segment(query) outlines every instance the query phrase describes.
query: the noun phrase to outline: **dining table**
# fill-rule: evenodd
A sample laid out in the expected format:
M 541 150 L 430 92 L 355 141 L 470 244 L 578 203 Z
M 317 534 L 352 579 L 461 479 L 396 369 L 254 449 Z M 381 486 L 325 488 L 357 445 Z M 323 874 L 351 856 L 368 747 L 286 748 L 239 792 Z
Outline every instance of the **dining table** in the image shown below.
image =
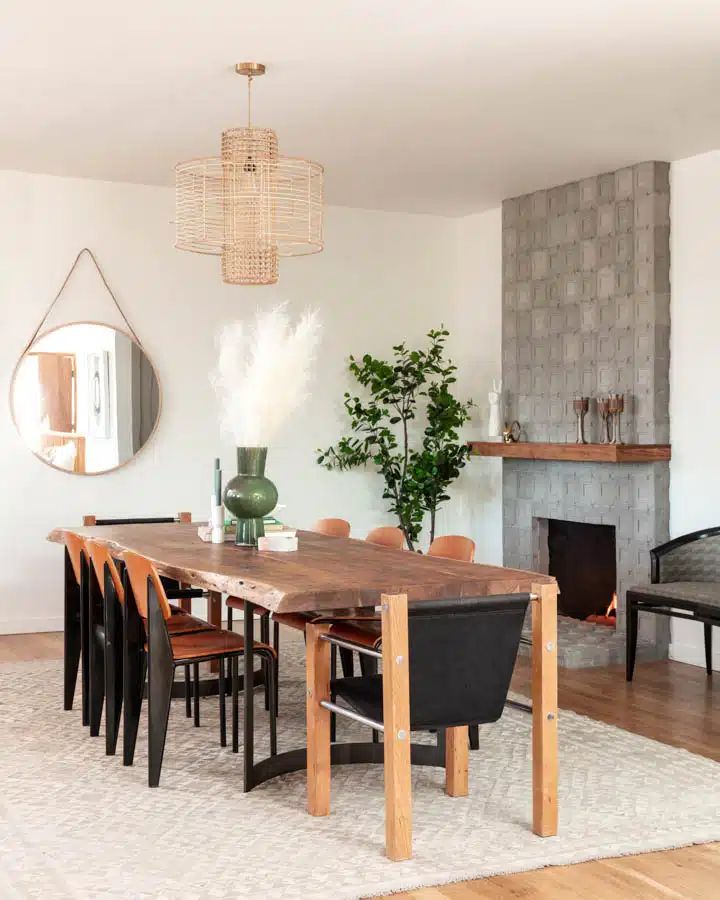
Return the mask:
M 384 725 L 383 743 L 332 743 L 326 758 L 304 747 L 256 760 L 254 741 L 254 702 L 244 702 L 244 791 L 248 791 L 272 777 L 308 768 L 308 812 L 314 815 L 330 814 L 330 765 L 373 762 L 385 764 L 386 855 L 393 861 L 406 860 L 412 857 L 411 764 L 453 767 L 462 757 L 457 740 L 446 744 L 444 735 L 437 734 L 437 744 L 413 743 L 410 737 L 408 630 L 408 603 L 449 598 L 464 598 L 503 594 L 530 594 L 532 615 L 531 683 L 532 719 L 532 831 L 543 838 L 555 835 L 558 827 L 557 692 L 557 582 L 552 576 L 497 566 L 462 562 L 378 546 L 358 540 L 298 531 L 298 550 L 291 552 L 262 551 L 232 543 L 214 544 L 201 541 L 196 523 L 56 527 L 47 539 L 63 545 L 69 533 L 103 543 L 118 560 L 128 551 L 149 558 L 159 574 L 211 592 L 215 598 L 225 594 L 244 600 L 243 626 L 245 646 L 253 646 L 256 609 L 278 615 L 313 611 L 326 616 L 360 608 L 380 610 Z M 318 748 L 329 733 L 329 714 L 317 692 L 317 641 L 309 641 L 306 667 L 308 742 Z M 65 595 L 66 619 L 80 600 L 66 560 Z M 244 685 L 254 684 L 253 653 L 244 654 Z

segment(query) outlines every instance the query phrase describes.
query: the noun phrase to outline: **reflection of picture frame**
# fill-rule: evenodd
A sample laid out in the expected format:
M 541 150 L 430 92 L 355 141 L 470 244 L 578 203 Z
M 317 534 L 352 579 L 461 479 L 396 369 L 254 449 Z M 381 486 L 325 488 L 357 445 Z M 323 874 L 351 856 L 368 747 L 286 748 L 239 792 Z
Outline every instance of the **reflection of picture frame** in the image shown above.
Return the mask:
M 88 436 L 98 438 L 107 438 L 111 436 L 110 430 L 109 363 L 109 351 L 101 351 L 87 354 L 88 383 Z

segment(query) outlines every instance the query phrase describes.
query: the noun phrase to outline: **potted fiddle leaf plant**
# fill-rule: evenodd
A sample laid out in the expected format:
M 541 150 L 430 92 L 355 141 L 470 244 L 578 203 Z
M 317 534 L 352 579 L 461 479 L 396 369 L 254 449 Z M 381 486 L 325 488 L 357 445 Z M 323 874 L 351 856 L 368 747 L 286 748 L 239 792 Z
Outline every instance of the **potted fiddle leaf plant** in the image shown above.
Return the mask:
M 383 479 L 383 499 L 389 501 L 388 509 L 396 516 L 409 548 L 414 549 L 420 537 L 426 516 L 429 516 L 429 539 L 434 540 L 437 513 L 443 503 L 450 499 L 449 490 L 468 460 L 469 452 L 465 442 L 459 440 L 458 431 L 470 418 L 471 400 L 458 400 L 453 393 L 457 368 L 445 355 L 445 343 L 450 333 L 442 327 L 428 332 L 429 345 L 425 348 L 409 349 L 404 343 L 393 346 L 393 357 L 389 362 L 366 354 L 359 360 L 351 355 L 348 369 L 365 392 L 363 397 L 345 392 L 344 403 L 352 433 L 326 449 L 317 451 L 317 461 L 327 469 L 348 470 L 372 464 Z

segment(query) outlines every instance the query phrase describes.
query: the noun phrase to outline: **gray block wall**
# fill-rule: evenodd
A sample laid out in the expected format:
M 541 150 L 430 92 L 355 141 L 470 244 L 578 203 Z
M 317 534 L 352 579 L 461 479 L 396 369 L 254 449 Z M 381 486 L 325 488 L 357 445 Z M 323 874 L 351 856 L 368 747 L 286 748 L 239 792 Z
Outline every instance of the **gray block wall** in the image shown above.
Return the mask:
M 614 392 L 625 394 L 626 410 L 622 423 L 622 439 L 628 443 L 667 443 L 669 439 L 669 264 L 669 164 L 649 162 L 503 202 L 503 291 L 502 370 L 506 418 L 519 420 L 524 440 L 574 442 L 576 427 L 571 401 L 580 395 L 592 398 L 585 429 L 590 442 L 600 438 L 596 396 Z M 630 585 L 650 580 L 649 548 L 667 540 L 669 531 L 669 470 L 668 463 L 634 464 L 503 461 L 504 564 L 547 572 L 547 551 L 544 524 L 549 517 L 616 526 L 619 613 L 616 639 L 625 633 L 625 591 Z M 641 617 L 640 634 L 646 657 L 666 655 L 669 638 L 669 624 L 659 617 Z
M 561 441 L 574 439 L 573 397 L 595 397 L 611 391 L 625 394 L 628 411 L 624 417 L 623 440 L 633 443 L 667 443 L 669 439 L 669 262 L 669 163 L 649 162 L 503 202 L 503 379 L 510 418 L 519 420 L 529 441 Z M 588 439 L 599 438 L 599 419 L 593 402 Z

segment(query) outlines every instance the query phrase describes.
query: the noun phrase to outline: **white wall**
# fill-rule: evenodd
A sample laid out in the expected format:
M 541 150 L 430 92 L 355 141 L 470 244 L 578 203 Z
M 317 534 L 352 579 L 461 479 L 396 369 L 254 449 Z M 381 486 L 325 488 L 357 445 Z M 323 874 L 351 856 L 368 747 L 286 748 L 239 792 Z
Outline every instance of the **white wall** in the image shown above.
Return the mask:
M 495 378 L 501 378 L 501 319 L 502 305 L 501 212 L 499 208 L 457 220 L 456 235 L 457 304 L 442 315 L 451 334 L 450 352 L 458 367 L 458 396 L 471 396 L 476 405 L 466 430 L 466 437 L 486 441 L 489 410 L 488 394 Z M 458 487 L 444 517 L 439 518 L 440 532 L 468 534 L 476 541 L 476 561 L 502 566 L 502 460 L 476 457 L 470 460 L 459 480 Z
M 720 469 L 717 449 L 720 445 L 720 420 L 718 398 L 720 379 L 720 286 L 718 256 L 720 241 L 720 150 L 672 163 L 671 171 L 671 363 L 670 368 L 671 396 L 670 533 L 674 537 L 708 526 L 720 526 Z M 704 666 L 703 625 L 672 619 L 671 658 Z M 720 636 L 715 628 L 714 669 L 720 669 Z
M 213 456 L 221 454 L 226 475 L 235 471 L 233 442 L 218 432 L 215 401 L 206 375 L 214 364 L 214 335 L 221 324 L 252 314 L 256 307 L 287 299 L 296 312 L 309 305 L 321 308 L 325 333 L 312 399 L 269 453 L 268 473 L 278 484 L 285 520 L 302 527 L 324 515 L 349 517 L 357 537 L 387 520 L 378 477 L 370 473 L 327 473 L 314 463 L 314 450 L 335 441 L 345 430 L 341 396 L 350 383 L 344 365 L 348 352 L 386 354 L 393 342 L 420 340 L 427 330 L 443 321 L 453 330 L 453 353 L 462 370 L 461 386 L 481 402 L 480 415 L 469 432 L 482 437 L 488 384 L 499 371 L 500 231 L 498 214 L 489 213 L 459 222 L 440 218 L 331 208 L 326 213 L 326 250 L 321 255 L 282 262 L 280 284 L 273 288 L 241 288 L 222 285 L 218 259 L 173 250 L 173 192 L 167 189 L 0 171 L 0 395 L 7 397 L 14 364 L 81 247 L 93 248 L 109 281 L 159 373 L 163 395 L 161 424 L 149 445 L 132 463 L 108 475 L 84 478 L 55 471 L 36 459 L 22 444 L 4 404 L 0 420 L 0 633 L 58 629 L 62 620 L 62 550 L 43 539 L 54 525 L 78 523 L 83 515 L 165 515 L 185 509 L 204 517 L 211 488 Z M 479 559 L 499 561 L 500 542 L 498 478 L 491 461 L 473 460 L 463 482 L 465 494 L 450 506 L 439 524 L 449 530 L 472 531 L 479 543 Z M 87 318 L 122 325 L 86 257 L 48 324 Z M 495 520 L 485 518 L 486 510 L 494 510 Z

